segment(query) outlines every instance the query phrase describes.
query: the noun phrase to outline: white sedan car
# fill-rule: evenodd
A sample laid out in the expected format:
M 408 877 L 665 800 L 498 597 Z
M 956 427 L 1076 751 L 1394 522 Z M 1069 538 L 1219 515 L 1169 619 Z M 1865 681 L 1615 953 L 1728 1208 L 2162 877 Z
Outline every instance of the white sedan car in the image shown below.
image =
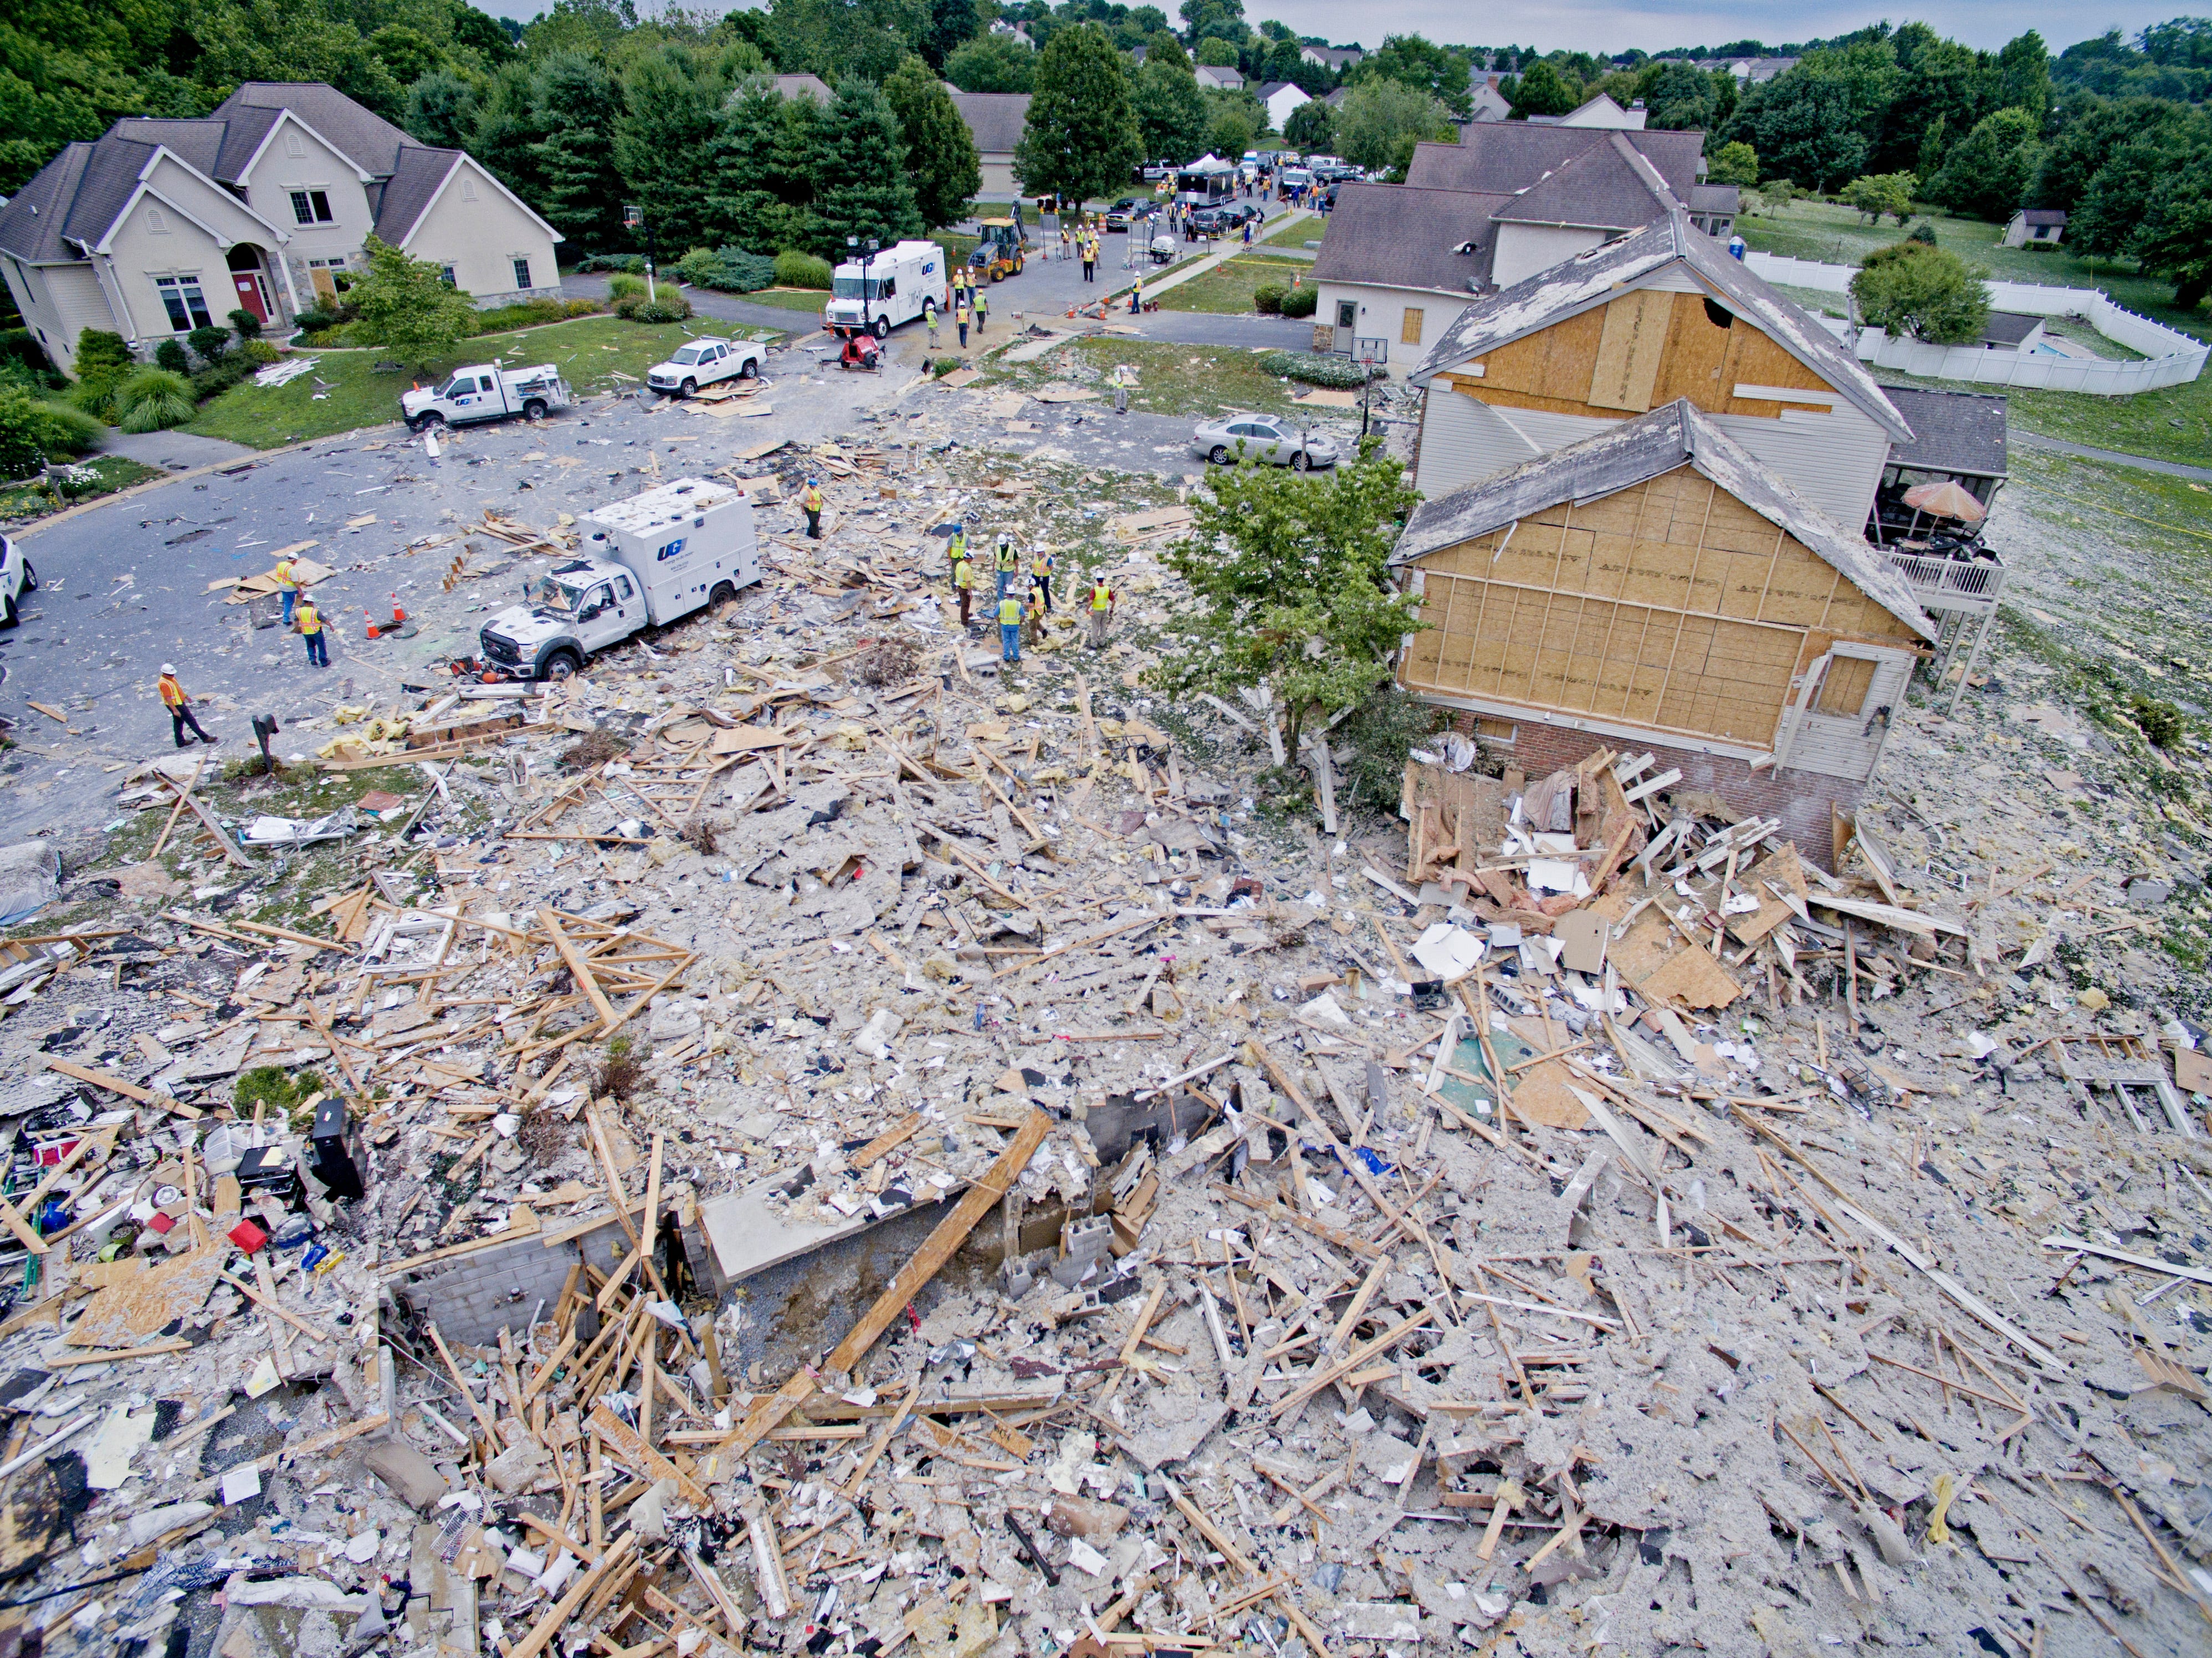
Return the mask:
M 1192 452 L 1217 465 L 1243 460 L 1288 465 L 1297 471 L 1334 465 L 1340 457 L 1337 444 L 1326 435 L 1301 428 L 1285 418 L 1252 414 L 1233 414 L 1200 424 L 1193 434 Z
M 753 342 L 700 337 L 677 350 L 670 359 L 648 370 L 647 383 L 654 391 L 674 395 L 690 396 L 703 386 L 733 378 L 752 378 L 760 373 L 763 355 L 761 347 Z

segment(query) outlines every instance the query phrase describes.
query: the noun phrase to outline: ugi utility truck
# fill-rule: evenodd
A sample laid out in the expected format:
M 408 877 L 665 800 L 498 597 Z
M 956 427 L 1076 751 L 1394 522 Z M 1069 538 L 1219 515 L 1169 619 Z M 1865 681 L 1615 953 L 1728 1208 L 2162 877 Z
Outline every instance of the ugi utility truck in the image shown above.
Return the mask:
M 884 338 L 893 327 L 922 315 L 925 301 L 933 298 L 942 313 L 949 307 L 948 270 L 945 253 L 938 245 L 926 240 L 907 239 L 864 261 L 849 260 L 834 268 L 831 296 L 823 311 L 824 326 L 832 332 L 846 336 L 865 331 Z
M 683 477 L 579 518 L 576 525 L 584 537 L 581 556 L 559 563 L 524 587 L 524 602 L 495 614 L 479 630 L 486 665 L 523 679 L 560 679 L 579 671 L 591 657 L 648 626 L 664 626 L 709 604 L 722 602 L 761 578 L 751 500 L 738 485 Z
M 552 410 L 568 407 L 574 399 L 571 389 L 553 363 L 510 370 L 495 362 L 458 367 L 443 384 L 433 388 L 413 387 L 400 396 L 404 416 L 410 428 L 418 431 L 441 424 L 458 424 L 520 415 L 531 419 L 541 419 Z

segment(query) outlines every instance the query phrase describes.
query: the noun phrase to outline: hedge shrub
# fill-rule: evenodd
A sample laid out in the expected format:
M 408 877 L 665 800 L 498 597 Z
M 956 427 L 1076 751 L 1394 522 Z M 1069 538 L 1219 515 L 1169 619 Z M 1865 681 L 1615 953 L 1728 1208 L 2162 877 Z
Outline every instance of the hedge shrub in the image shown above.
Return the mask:
M 786 249 L 777 255 L 774 264 L 777 285 L 792 288 L 827 290 L 832 287 L 833 268 L 830 262 L 797 249 Z
M 162 340 L 155 346 L 153 360 L 156 366 L 167 371 L 180 374 L 190 374 L 191 366 L 189 355 L 181 343 L 173 338 Z
M 99 421 L 112 423 L 115 418 L 114 393 L 118 384 L 141 367 L 124 337 L 112 331 L 87 330 L 79 337 L 75 363 L 77 383 L 70 394 L 72 403 Z
M 33 476 L 49 463 L 90 450 L 100 440 L 103 422 L 76 409 L 38 399 L 19 388 L 0 388 L 0 478 L 15 479 Z
M 1318 299 L 1318 289 L 1310 284 L 1290 288 L 1284 295 L 1280 307 L 1280 313 L 1286 318 L 1301 319 L 1312 317 L 1316 313 Z
M 1255 310 L 1262 315 L 1280 315 L 1283 301 L 1288 290 L 1281 284 L 1263 284 L 1255 288 L 1253 295 Z
M 696 286 L 736 293 L 748 293 L 775 285 L 778 279 L 778 260 L 769 256 L 749 252 L 732 244 L 718 249 L 694 248 L 673 268 L 681 279 Z
M 617 301 L 629 296 L 643 296 L 648 293 L 648 285 L 641 274 L 633 275 L 625 273 L 614 275 L 610 280 L 608 291 L 610 300 Z
M 645 270 L 646 260 L 642 255 L 635 253 L 602 253 L 587 256 L 578 263 L 574 268 L 578 272 L 617 271 L 642 276 Z
M 249 378 L 257 372 L 259 365 L 243 352 L 228 353 L 192 372 L 189 380 L 191 394 L 197 401 L 204 402 Z
M 232 336 L 228 328 L 210 325 L 191 330 L 185 337 L 192 352 L 204 362 L 212 363 L 224 357 L 230 349 Z
M 1258 361 L 1262 372 L 1330 389 L 1356 389 L 1368 378 L 1361 366 L 1347 357 L 1325 354 L 1275 351 L 1264 354 Z
M 585 299 L 562 300 L 539 298 L 515 302 L 477 313 L 476 333 L 482 334 L 507 331 L 556 322 L 595 313 L 600 308 L 597 301 Z
M 649 298 L 643 295 L 628 295 L 616 301 L 614 311 L 617 315 L 629 320 L 647 324 L 667 324 L 683 320 L 693 315 L 693 308 L 690 301 L 671 284 L 663 287 L 658 298 Z

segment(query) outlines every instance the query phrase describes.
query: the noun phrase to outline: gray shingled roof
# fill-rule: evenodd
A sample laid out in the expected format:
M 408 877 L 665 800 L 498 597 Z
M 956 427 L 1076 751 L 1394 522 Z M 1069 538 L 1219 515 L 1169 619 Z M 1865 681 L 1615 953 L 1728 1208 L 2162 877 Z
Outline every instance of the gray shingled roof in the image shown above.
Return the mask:
M 1888 464 L 1907 468 L 1959 475 L 2006 477 L 2008 400 L 2001 395 L 1885 386 L 1887 395 L 1909 422 L 1914 435 L 1909 442 L 1893 443 Z
M 64 238 L 97 240 L 129 194 L 114 195 L 110 177 L 88 178 L 97 159 L 100 175 L 113 173 L 118 156 L 113 149 L 101 155 L 100 145 L 89 143 L 69 143 L 0 209 L 0 249 L 27 263 L 52 262 L 76 257 Z M 85 227 L 105 208 L 99 228 L 88 236 Z M 126 180 L 135 176 L 135 166 L 122 174 Z
M 1569 501 L 1587 501 L 1635 486 L 1686 464 L 1764 518 L 1798 540 L 1923 637 L 1933 641 L 1936 628 L 1920 609 L 1905 579 L 1866 544 L 1796 494 L 1683 398 L 1525 463 L 1508 471 L 1424 503 L 1414 512 L 1390 557 L 1397 568 Z
M 1427 190 L 1405 185 L 1348 182 L 1340 186 L 1314 264 L 1312 280 L 1435 289 L 1472 297 L 1476 284 L 1488 278 L 1496 232 L 1492 213 L 1511 198 L 1458 191 Z M 1471 252 L 1456 251 L 1471 242 Z
M 2039 315 L 1993 310 L 1989 312 L 1978 343 L 1985 345 L 2016 348 L 2042 325 L 2044 319 Z
M 1031 94 L 1014 93 L 967 93 L 948 86 L 947 89 L 955 106 L 968 125 L 979 155 L 1010 155 L 1018 146 L 1024 131 Z
M 1741 201 L 1739 187 L 1733 185 L 1698 184 L 1692 186 L 1685 203 L 1694 213 L 1734 216 L 1740 211 Z
M 415 143 L 406 133 L 329 85 L 314 82 L 245 82 L 210 114 L 210 120 L 225 121 L 235 115 L 252 121 L 259 112 L 288 108 L 363 170 L 379 177 L 388 176 L 396 167 L 400 149 Z M 240 166 L 252 153 L 251 145 L 234 159 Z
M 2062 210 L 2025 209 L 2021 210 L 2021 216 L 2027 226 L 2064 226 L 2068 222 L 2068 211 Z
M 397 169 L 381 187 L 375 208 L 374 234 L 393 246 L 400 246 L 463 152 L 410 144 L 399 153 Z
M 1647 158 L 1627 142 L 1627 134 L 1615 130 L 1528 186 L 1493 214 L 1498 221 L 1626 230 L 1646 224 L 1676 206 L 1676 197 Z
M 1675 196 L 1684 198 L 1695 183 L 1705 135 L 1696 131 L 1620 130 L 1533 125 L 1522 121 L 1468 124 L 1461 129 L 1462 141 L 1455 143 L 1424 143 L 1416 146 L 1406 182 L 1421 186 L 1507 192 L 1525 189 L 1577 156 L 1616 136 L 1649 160 Z
M 1411 376 L 1415 384 L 1610 299 L 1614 293 L 1670 264 L 1684 263 L 1711 289 L 1901 442 L 1911 440 L 1911 428 L 1875 381 L 1816 319 L 1728 254 L 1720 243 L 1690 224 L 1686 210 L 1676 208 L 1666 218 L 1474 301 L 1462 312 Z
M 836 94 L 833 89 L 819 77 L 810 73 L 798 73 L 775 76 L 771 82 L 778 94 L 786 99 L 805 97 L 825 107 L 835 101 Z

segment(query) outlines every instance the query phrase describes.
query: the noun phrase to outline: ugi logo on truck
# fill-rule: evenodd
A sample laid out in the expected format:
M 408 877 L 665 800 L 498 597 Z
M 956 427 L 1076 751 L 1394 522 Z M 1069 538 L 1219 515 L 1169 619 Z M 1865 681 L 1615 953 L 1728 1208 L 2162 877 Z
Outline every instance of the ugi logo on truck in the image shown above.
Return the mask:
M 659 549 L 656 554 L 656 562 L 665 562 L 681 556 L 687 544 L 688 538 L 679 538 Z

